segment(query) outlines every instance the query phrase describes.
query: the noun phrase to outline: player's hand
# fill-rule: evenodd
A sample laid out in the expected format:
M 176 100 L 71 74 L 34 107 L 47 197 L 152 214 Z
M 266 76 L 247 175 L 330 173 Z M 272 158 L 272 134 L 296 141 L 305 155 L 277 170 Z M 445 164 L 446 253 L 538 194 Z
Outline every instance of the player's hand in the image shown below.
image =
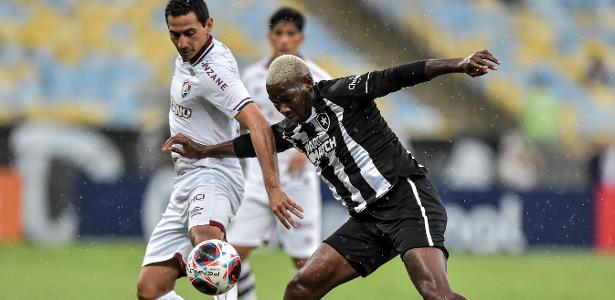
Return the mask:
M 491 70 L 497 70 L 497 65 L 500 65 L 500 61 L 487 50 L 481 50 L 473 53 L 461 61 L 462 72 L 467 74 L 473 77 L 481 76 L 488 73 L 490 69 Z
M 305 167 L 307 159 L 305 155 L 299 152 L 295 152 L 292 156 L 289 162 L 288 166 L 287 171 L 291 176 L 292 177 L 296 178 L 300 177 Z
M 291 229 L 291 225 L 293 228 L 297 228 L 297 224 L 292 217 L 290 213 L 294 214 L 297 218 L 303 219 L 302 211 L 303 212 L 303 208 L 289 198 L 287 194 L 280 189 L 275 189 L 269 193 L 269 203 L 270 207 L 279 220 L 287 229 Z
M 180 133 L 172 137 L 171 137 L 165 141 L 162 147 L 162 152 L 169 152 L 171 151 L 179 154 L 184 157 L 189 158 L 197 159 L 202 158 L 205 151 L 205 146 L 201 144 L 195 142 L 189 138 Z

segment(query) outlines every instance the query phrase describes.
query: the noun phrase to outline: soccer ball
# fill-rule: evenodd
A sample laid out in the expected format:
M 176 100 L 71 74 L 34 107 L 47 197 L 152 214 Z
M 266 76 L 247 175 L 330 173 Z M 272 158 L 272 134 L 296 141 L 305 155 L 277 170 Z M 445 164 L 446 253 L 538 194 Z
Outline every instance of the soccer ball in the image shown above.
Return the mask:
M 193 286 L 198 290 L 209 295 L 218 295 L 223 294 L 230 290 L 238 281 L 241 270 L 241 261 L 238 253 L 229 243 L 215 239 L 211 239 L 198 244 L 191 252 L 188 257 L 186 265 L 186 273 Z

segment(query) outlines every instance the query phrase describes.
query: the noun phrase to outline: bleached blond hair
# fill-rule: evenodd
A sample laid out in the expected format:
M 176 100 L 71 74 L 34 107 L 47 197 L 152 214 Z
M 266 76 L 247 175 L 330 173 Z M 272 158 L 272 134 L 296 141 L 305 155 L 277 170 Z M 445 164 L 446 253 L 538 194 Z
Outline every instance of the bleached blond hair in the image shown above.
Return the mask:
M 309 69 L 305 63 L 300 57 L 294 55 L 290 55 L 282 55 L 273 60 L 270 65 L 267 74 L 266 81 L 266 85 L 273 85 L 278 84 L 282 82 L 291 80 L 297 78 L 302 78 L 306 76 L 311 76 Z

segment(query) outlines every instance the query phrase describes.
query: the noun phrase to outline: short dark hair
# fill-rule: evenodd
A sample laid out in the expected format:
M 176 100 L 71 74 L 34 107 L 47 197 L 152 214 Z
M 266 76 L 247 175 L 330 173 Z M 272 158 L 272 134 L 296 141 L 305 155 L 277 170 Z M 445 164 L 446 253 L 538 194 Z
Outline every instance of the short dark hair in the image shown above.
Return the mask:
M 303 14 L 297 10 L 289 7 L 282 7 L 272 15 L 269 22 L 269 30 L 271 31 L 279 22 L 284 21 L 290 22 L 294 24 L 301 33 L 304 27 L 305 20 Z
M 169 15 L 174 17 L 186 15 L 190 12 L 194 12 L 196 15 L 199 22 L 204 26 L 205 26 L 209 16 L 208 8 L 204 0 L 169 0 L 166 6 L 165 11 L 165 19 L 168 25 L 168 17 Z

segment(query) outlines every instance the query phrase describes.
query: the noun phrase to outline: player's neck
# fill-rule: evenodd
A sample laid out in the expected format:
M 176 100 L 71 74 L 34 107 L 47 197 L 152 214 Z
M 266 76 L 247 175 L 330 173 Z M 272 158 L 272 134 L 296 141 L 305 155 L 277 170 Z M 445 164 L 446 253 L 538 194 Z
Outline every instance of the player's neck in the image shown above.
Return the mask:
M 207 49 L 212 44 L 213 40 L 213 36 L 210 34 L 208 38 L 206 43 L 203 46 L 192 59 L 190 59 L 189 63 L 191 64 L 195 64 L 203 55 L 204 53 Z

